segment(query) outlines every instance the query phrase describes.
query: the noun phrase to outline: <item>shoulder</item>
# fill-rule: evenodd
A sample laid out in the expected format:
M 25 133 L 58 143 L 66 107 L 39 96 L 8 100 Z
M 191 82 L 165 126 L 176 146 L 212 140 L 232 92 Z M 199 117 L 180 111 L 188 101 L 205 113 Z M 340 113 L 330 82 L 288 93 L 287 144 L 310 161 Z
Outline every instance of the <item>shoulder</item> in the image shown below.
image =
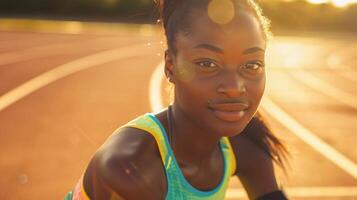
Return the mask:
M 115 194 L 123 199 L 161 199 L 163 194 L 165 194 L 163 190 L 165 182 L 165 177 L 160 156 L 155 139 L 147 132 L 134 128 L 121 128 L 103 144 L 94 155 L 86 171 L 84 179 L 84 185 L 86 190 L 93 199 L 103 199 L 103 197 L 110 197 L 110 195 Z
M 273 161 L 271 157 L 260 148 L 247 137 L 243 135 L 237 135 L 229 139 L 236 157 L 236 161 L 237 165 L 235 173 L 240 180 L 247 192 L 250 199 L 254 199 L 265 194 L 278 189 L 278 188 L 274 171 Z

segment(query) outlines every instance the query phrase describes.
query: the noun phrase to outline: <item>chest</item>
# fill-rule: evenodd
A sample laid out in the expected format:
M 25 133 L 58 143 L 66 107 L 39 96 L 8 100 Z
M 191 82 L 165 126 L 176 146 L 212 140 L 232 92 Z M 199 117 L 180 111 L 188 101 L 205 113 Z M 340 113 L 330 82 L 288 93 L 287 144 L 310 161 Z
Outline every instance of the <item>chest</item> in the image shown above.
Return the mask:
M 211 191 L 217 188 L 224 180 L 225 172 L 225 168 L 224 159 L 222 155 L 220 155 L 207 162 L 203 163 L 199 166 L 198 165 L 194 165 L 177 160 L 176 163 L 178 167 L 171 168 L 171 173 L 168 173 L 169 169 L 163 165 L 160 159 L 156 159 L 152 166 L 152 171 L 145 174 L 152 174 L 153 185 L 157 186 L 156 191 L 161 194 L 159 199 L 165 199 L 168 192 L 168 182 L 170 182 L 170 186 L 173 187 L 173 182 L 177 183 L 178 181 L 182 185 L 188 184 L 190 186 L 188 188 L 192 187 L 196 190 L 201 191 Z

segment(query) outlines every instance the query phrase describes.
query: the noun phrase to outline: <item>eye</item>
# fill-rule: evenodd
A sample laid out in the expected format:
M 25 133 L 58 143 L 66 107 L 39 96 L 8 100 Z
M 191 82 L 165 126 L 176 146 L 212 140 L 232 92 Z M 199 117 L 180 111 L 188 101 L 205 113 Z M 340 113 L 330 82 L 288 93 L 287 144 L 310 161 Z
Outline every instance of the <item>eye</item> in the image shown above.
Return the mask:
M 254 61 L 256 62 L 251 62 L 247 63 L 240 67 L 243 69 L 244 73 L 245 72 L 252 75 L 260 74 L 263 71 L 264 65 L 263 63 L 259 61 Z
M 200 61 L 195 63 L 198 64 L 201 68 L 211 70 L 218 68 L 218 65 L 217 65 L 213 62 L 209 60 L 203 60 L 205 61 Z
M 260 70 L 258 69 L 263 67 L 263 64 L 259 62 L 254 62 L 252 63 L 248 63 L 244 65 L 244 68 L 252 70 Z

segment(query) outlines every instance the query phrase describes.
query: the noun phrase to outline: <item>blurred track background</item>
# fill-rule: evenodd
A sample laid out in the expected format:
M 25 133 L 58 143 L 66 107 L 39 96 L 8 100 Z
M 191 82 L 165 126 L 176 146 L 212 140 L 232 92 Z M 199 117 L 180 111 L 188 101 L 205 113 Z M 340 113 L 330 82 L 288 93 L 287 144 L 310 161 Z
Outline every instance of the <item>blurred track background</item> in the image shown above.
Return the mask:
M 115 129 L 140 114 L 153 111 L 168 104 L 168 92 L 160 68 L 166 43 L 162 31 L 156 24 L 152 4 L 148 3 L 131 10 L 119 1 L 97 1 L 109 6 L 98 9 L 81 7 L 76 14 L 70 10 L 72 4 L 68 3 L 66 9 L 54 9 L 56 4 L 41 4 L 45 10 L 37 10 L 26 3 L 16 6 L 5 0 L 0 3 L 3 16 L 0 20 L 0 171 L 0 199 L 11 200 L 60 199 L 74 186 L 94 152 Z M 277 33 L 269 45 L 267 72 L 268 76 L 266 92 L 260 108 L 266 113 L 268 121 L 277 135 L 286 141 L 292 153 L 287 176 L 277 167 L 276 172 L 280 182 L 291 199 L 332 200 L 348 200 L 357 199 L 357 134 L 357 44 L 356 23 L 357 13 L 356 4 L 345 4 L 341 1 L 319 4 L 312 4 L 301 1 L 284 2 L 280 1 L 261 1 L 273 23 L 273 30 Z M 232 179 L 226 199 L 247 199 L 238 179 Z M 109 14 L 103 11 L 110 8 Z M 316 10 L 321 15 L 314 14 Z

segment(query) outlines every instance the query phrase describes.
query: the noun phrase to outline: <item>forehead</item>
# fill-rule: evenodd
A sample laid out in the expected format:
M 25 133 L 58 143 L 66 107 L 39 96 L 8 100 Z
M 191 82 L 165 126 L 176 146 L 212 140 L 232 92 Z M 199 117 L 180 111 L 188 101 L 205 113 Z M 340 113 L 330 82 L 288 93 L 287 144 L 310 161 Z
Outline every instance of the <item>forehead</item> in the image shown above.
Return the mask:
M 189 32 L 179 32 L 177 36 L 176 44 L 178 49 L 183 48 L 183 49 L 191 47 L 196 45 L 199 43 L 207 43 L 214 44 L 221 47 L 225 49 L 239 49 L 243 50 L 250 47 L 254 46 L 258 46 L 264 48 L 266 43 L 259 23 L 255 17 L 250 13 L 246 11 L 242 10 L 236 10 L 233 19 L 226 24 L 219 24 L 213 21 L 209 16 L 206 10 L 202 10 L 191 13 L 189 28 Z

